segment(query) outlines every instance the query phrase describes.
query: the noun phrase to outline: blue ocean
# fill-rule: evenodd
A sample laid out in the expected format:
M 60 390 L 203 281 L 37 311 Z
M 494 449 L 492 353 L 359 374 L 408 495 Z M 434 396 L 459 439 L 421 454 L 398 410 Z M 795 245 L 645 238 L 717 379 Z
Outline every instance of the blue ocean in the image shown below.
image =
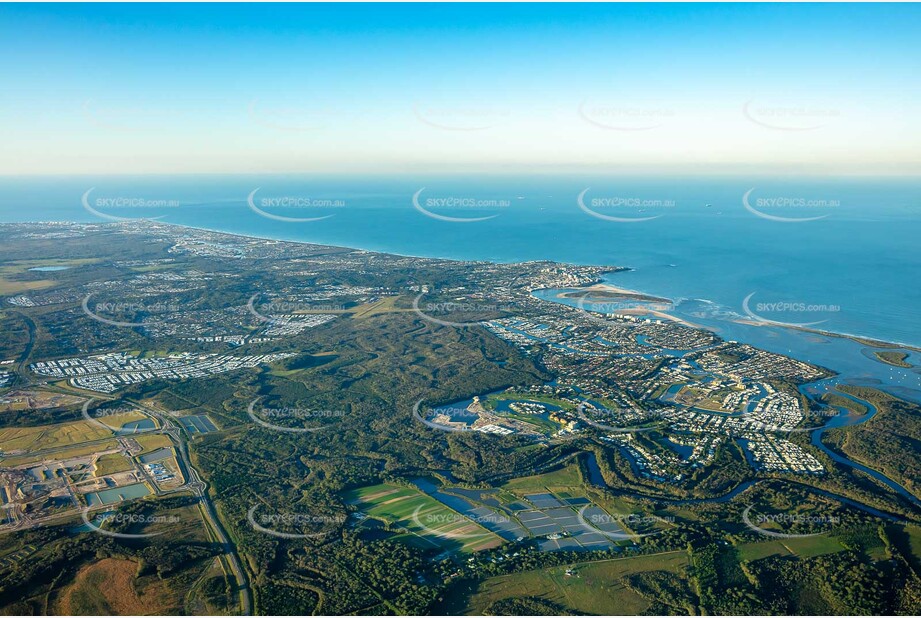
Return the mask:
M 538 260 L 629 267 L 630 271 L 608 275 L 610 284 L 673 299 L 675 313 L 688 321 L 717 330 L 724 338 L 745 341 L 876 381 L 894 381 L 906 388 L 918 388 L 918 373 L 867 360 L 868 351 L 851 341 L 792 330 L 781 325 L 799 325 L 911 346 L 921 346 L 919 273 L 921 269 L 921 180 L 902 178 L 818 178 L 739 175 L 720 177 L 640 177 L 588 175 L 494 176 L 248 176 L 40 177 L 0 178 L 0 221 L 106 221 L 116 218 L 158 217 L 160 221 L 260 237 L 330 244 L 407 255 L 504 262 Z

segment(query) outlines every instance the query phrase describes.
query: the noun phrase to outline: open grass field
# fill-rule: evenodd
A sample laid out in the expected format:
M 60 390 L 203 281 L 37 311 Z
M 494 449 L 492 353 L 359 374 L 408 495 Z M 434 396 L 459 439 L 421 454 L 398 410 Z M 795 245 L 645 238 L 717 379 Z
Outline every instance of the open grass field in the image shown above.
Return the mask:
M 99 456 L 95 463 L 95 476 L 99 477 L 131 470 L 133 466 L 129 460 L 119 453 L 110 453 Z
M 131 437 L 144 449 L 139 454 L 145 454 L 161 448 L 172 447 L 172 443 L 170 439 L 167 435 L 159 434 L 150 434 L 146 435 L 140 435 Z
M 0 429 L 0 450 L 10 453 L 20 451 L 36 451 L 53 448 L 69 446 L 111 437 L 112 433 L 102 427 L 87 421 L 74 422 L 43 426 Z
M 52 287 L 56 282 L 48 280 L 26 281 L 20 281 L 12 280 L 0 275 L 0 295 L 9 295 L 38 290 L 46 289 Z
M 727 414 L 731 412 L 738 411 L 738 408 L 731 410 L 726 410 L 722 408 L 722 401 L 726 393 L 725 391 L 720 391 L 712 394 L 700 389 L 689 386 L 684 386 L 675 396 L 676 401 L 685 405 L 716 412 Z
M 625 575 L 647 571 L 667 571 L 683 576 L 689 563 L 687 553 L 680 551 L 660 554 L 564 565 L 491 578 L 472 584 L 472 588 L 459 588 L 452 591 L 452 598 L 448 599 L 445 613 L 457 613 L 467 615 L 483 615 L 490 604 L 503 599 L 518 597 L 539 597 L 568 609 L 573 612 L 597 615 L 629 615 L 640 614 L 651 606 L 648 600 L 624 586 L 620 581 Z M 573 569 L 574 575 L 566 575 L 567 568 Z
M 72 260 L 60 259 L 45 259 L 43 260 L 19 260 L 5 263 L 0 266 L 0 294 L 6 295 L 50 288 L 57 283 L 53 280 L 42 279 L 36 280 L 19 280 L 14 277 L 27 272 L 32 268 L 43 267 L 72 267 L 100 261 L 95 259 L 76 259 Z
M 913 525 L 905 526 L 905 531 L 909 536 L 910 549 L 913 555 L 921 562 L 921 527 Z
M 740 560 L 752 561 L 771 556 L 796 556 L 800 558 L 806 558 L 839 552 L 845 549 L 836 538 L 826 535 L 820 536 L 783 539 L 775 539 L 740 545 L 737 549 Z
M 566 491 L 567 488 L 581 488 L 584 483 L 581 472 L 577 463 L 573 460 L 569 465 L 554 471 L 542 474 L 512 479 L 503 485 L 502 489 L 518 495 L 543 492 L 549 490 Z
M 361 511 L 368 516 L 398 525 L 407 531 L 400 538 L 421 547 L 450 549 L 466 553 L 496 547 L 502 543 L 500 538 L 420 491 L 412 488 L 386 484 L 361 488 L 348 492 L 345 497 L 347 501 L 356 504 Z

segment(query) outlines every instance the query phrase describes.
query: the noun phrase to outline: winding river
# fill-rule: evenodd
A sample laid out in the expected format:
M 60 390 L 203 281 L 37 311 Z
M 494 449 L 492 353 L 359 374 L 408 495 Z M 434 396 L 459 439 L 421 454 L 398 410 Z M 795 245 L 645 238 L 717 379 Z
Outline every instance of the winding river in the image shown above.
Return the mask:
M 834 461 L 865 473 L 887 486 L 913 504 L 916 508 L 921 508 L 921 500 L 897 482 L 880 472 L 856 462 L 832 450 L 822 442 L 822 435 L 829 429 L 852 426 L 866 422 L 878 413 L 878 408 L 864 399 L 836 390 L 835 394 L 853 401 L 865 407 L 868 411 L 861 415 L 853 414 L 843 407 L 827 406 L 817 401 L 813 393 L 829 389 L 841 382 L 837 377 L 803 385 L 800 389 L 810 400 L 824 407 L 834 407 L 839 410 L 838 414 L 832 417 L 821 427 L 811 432 L 811 443 L 827 455 Z M 743 482 L 727 493 L 717 497 L 684 499 L 653 496 L 627 492 L 629 496 L 677 505 L 689 504 L 726 503 L 732 500 L 756 484 L 768 479 L 756 479 Z M 833 499 L 878 517 L 894 521 L 902 521 L 899 518 L 844 496 L 808 485 L 800 484 L 806 490 Z M 589 453 L 586 461 L 591 484 L 607 489 L 611 489 L 604 479 L 594 453 Z
M 825 445 L 822 440 L 822 435 L 829 429 L 852 426 L 864 423 L 874 417 L 878 412 L 878 408 L 869 401 L 841 391 L 836 389 L 834 393 L 838 396 L 851 400 L 865 407 L 868 411 L 862 415 L 851 414 L 845 407 L 831 406 L 839 410 L 839 414 L 833 417 L 822 427 L 811 432 L 811 444 L 821 450 L 830 458 L 836 462 L 860 471 L 879 481 L 911 502 L 917 507 L 921 508 L 921 500 L 907 489 L 883 473 L 856 462 L 836 452 Z M 810 393 L 808 387 L 815 387 L 818 383 L 801 386 L 799 390 L 813 401 L 824 407 L 830 407 L 817 401 Z M 839 384 L 835 377 L 821 382 L 829 382 L 828 386 Z

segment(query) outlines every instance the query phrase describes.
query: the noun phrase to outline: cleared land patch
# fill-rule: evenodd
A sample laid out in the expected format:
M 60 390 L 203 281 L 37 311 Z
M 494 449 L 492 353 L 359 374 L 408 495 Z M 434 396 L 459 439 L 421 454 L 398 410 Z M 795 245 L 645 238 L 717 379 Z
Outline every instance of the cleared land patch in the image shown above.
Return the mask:
M 113 558 L 106 558 L 81 569 L 72 584 L 62 591 L 56 605 L 57 613 L 65 615 L 140 615 L 157 614 L 162 607 L 158 592 L 165 585 L 154 583 L 146 588 L 143 593 L 139 593 L 135 578 L 138 566 L 136 561 Z
M 111 436 L 112 432 L 87 421 L 74 422 L 43 426 L 0 429 L 0 450 L 5 452 L 34 451 L 69 446 L 104 439 Z
M 456 598 L 448 602 L 454 604 L 449 613 L 456 611 L 468 615 L 483 615 L 486 609 L 494 602 L 509 598 L 538 597 L 577 612 L 598 615 L 638 615 L 650 607 L 650 601 L 625 586 L 620 580 L 630 574 L 649 571 L 667 571 L 684 578 L 689 563 L 687 553 L 679 551 L 660 554 L 582 563 L 535 570 L 487 579 L 475 585 L 472 591 L 458 590 L 457 594 L 462 597 L 465 592 L 473 592 L 466 599 Z M 567 569 L 571 569 L 571 575 L 567 575 Z

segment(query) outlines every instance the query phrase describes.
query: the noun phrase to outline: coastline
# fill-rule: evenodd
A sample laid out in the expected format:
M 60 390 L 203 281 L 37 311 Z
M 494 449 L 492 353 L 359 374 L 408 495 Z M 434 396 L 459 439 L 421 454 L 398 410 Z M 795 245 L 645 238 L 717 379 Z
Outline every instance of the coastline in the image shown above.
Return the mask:
M 371 253 L 409 258 L 442 260 L 459 263 L 497 263 L 502 264 L 543 262 L 558 264 L 570 264 L 582 266 L 594 266 L 607 269 L 603 274 L 633 271 L 633 267 L 596 264 L 579 264 L 549 260 L 504 261 L 488 260 L 466 260 L 449 257 L 430 255 L 420 255 L 354 247 L 301 240 L 278 238 L 235 232 L 231 232 L 205 227 L 155 220 L 154 225 L 159 225 L 226 235 L 244 239 L 279 242 L 326 247 L 333 249 Z M 772 326 L 849 340 L 857 344 L 869 347 L 903 349 L 921 353 L 921 346 L 885 340 L 858 334 L 839 332 L 776 323 L 760 323 L 755 320 L 740 319 L 737 323 L 753 326 Z M 128 221 L 114 222 L 47 221 L 15 222 L 0 222 L 0 228 L 9 225 L 53 225 L 57 224 L 78 225 L 93 225 L 117 227 L 140 223 L 142 218 Z M 591 285 L 580 289 L 585 290 L 602 289 L 619 294 L 652 297 L 661 297 L 651 293 L 621 287 L 600 279 Z M 680 319 L 669 315 L 666 319 Z M 694 328 L 703 328 L 694 324 Z
M 761 327 L 779 327 L 826 336 L 846 339 L 861 345 L 882 349 L 899 349 L 910 350 L 914 352 L 921 352 L 921 347 L 899 342 L 892 342 L 860 335 L 848 333 L 843 333 L 776 322 L 762 322 L 752 319 L 748 319 L 743 317 L 732 321 L 739 324 Z M 602 290 L 607 291 L 627 297 L 652 297 L 664 300 L 670 303 L 675 302 L 671 299 L 654 296 L 648 293 L 621 287 L 611 284 L 605 281 L 594 284 L 580 289 L 585 291 Z M 669 317 L 684 324 L 688 322 L 674 316 Z M 658 315 L 667 312 L 647 311 L 651 314 Z M 704 327 L 694 326 L 698 328 Z

